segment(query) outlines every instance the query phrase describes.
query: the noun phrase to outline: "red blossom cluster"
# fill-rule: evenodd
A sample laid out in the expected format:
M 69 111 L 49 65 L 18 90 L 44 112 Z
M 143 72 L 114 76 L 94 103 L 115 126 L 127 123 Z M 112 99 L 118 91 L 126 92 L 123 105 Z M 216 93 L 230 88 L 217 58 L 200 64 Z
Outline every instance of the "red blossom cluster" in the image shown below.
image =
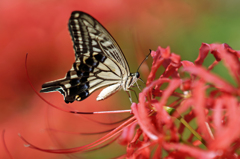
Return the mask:
M 187 157 L 202 158 L 238 158 L 238 153 L 240 146 L 240 126 L 239 92 L 239 85 L 240 65 L 239 60 L 240 52 L 233 50 L 228 44 L 209 44 L 203 43 L 200 49 L 198 58 L 193 63 L 188 61 L 181 61 L 180 56 L 170 52 L 169 46 L 166 49 L 159 47 L 156 52 L 152 51 L 153 62 L 150 74 L 149 74 L 146 87 L 139 95 L 139 104 L 132 104 L 132 111 L 137 120 L 139 127 L 135 135 L 132 139 L 126 135 L 125 139 L 130 139 L 128 142 L 127 157 L 132 158 L 161 158 L 163 149 L 167 152 L 166 158 L 183 158 Z M 183 138 L 184 122 L 178 127 L 174 121 L 176 118 L 180 119 L 183 112 L 185 115 L 185 119 L 179 121 L 190 121 L 196 118 L 197 130 L 196 136 L 192 134 L 187 140 Z M 221 60 L 236 82 L 236 86 L 228 83 L 223 79 L 212 72 L 213 69 Z M 209 52 L 215 57 L 215 60 L 207 69 L 202 65 Z M 165 72 L 156 80 L 156 73 L 160 66 L 164 66 Z M 205 148 L 200 148 L 199 143 L 200 139 Z M 169 101 L 170 97 L 175 97 L 175 100 Z M 167 88 L 160 88 L 167 84 Z M 198 142 L 194 136 L 199 138 Z M 155 146 L 154 152 L 152 152 Z
M 239 83 L 240 66 L 239 61 L 240 51 L 236 51 L 226 44 L 209 44 L 203 43 L 199 50 L 199 55 L 195 62 L 185 61 L 181 61 L 180 56 L 170 52 L 170 47 L 164 48 L 159 47 L 156 52 L 152 51 L 153 62 L 150 73 L 147 80 L 146 86 L 139 95 L 139 102 L 132 104 L 131 108 L 133 116 L 116 128 L 98 140 L 90 144 L 74 148 L 66 149 L 42 149 L 31 144 L 23 138 L 22 139 L 32 148 L 46 152 L 64 154 L 68 153 L 83 152 L 94 150 L 104 143 L 108 141 L 107 145 L 118 139 L 119 144 L 127 146 L 126 154 L 118 157 L 131 159 L 140 158 L 154 158 L 152 159 L 164 158 L 168 159 L 175 158 L 185 158 L 189 157 L 206 159 L 209 158 L 239 158 L 240 138 L 240 120 L 237 118 L 240 116 L 239 101 Z M 236 84 L 231 84 L 213 72 L 214 67 L 218 65 L 221 61 L 228 70 L 230 75 L 234 78 Z M 206 68 L 202 65 L 209 52 L 213 55 L 215 59 L 210 66 Z M 188 137 L 184 137 L 184 131 L 187 127 L 192 134 Z M 157 72 L 162 65 L 164 70 L 160 77 L 156 77 Z M 193 129 L 189 124 L 192 120 L 196 120 L 196 129 Z

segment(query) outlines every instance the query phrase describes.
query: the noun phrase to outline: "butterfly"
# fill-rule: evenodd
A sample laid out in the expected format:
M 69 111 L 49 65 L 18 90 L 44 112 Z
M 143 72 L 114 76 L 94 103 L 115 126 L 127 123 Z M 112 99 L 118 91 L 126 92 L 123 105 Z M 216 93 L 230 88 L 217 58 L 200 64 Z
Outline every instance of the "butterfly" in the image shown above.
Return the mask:
M 85 99 L 91 95 L 94 91 L 102 87 L 106 87 L 101 91 L 96 100 L 98 101 L 105 99 L 115 93 L 121 89 L 125 91 L 129 91 L 130 87 L 134 85 L 140 77 L 140 75 L 138 72 L 134 73 L 130 73 L 129 66 L 123 53 L 117 43 L 107 30 L 94 18 L 90 15 L 86 13 L 79 11 L 72 11 L 69 21 L 68 26 L 73 43 L 73 47 L 75 52 L 75 61 L 73 64 L 71 69 L 66 74 L 65 78 L 52 81 L 43 84 L 40 92 L 48 93 L 49 92 L 59 91 L 64 97 L 65 103 L 71 103 L 75 101 L 81 101 Z

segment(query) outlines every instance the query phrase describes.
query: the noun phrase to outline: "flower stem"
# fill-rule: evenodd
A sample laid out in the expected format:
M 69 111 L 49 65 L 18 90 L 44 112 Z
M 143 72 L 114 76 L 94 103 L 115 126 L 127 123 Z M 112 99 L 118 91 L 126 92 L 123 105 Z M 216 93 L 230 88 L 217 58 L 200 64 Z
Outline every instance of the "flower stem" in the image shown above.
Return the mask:
M 202 144 L 206 146 L 206 143 L 204 139 L 190 126 L 184 119 L 180 114 L 178 118 L 177 118 L 188 130 L 189 128 L 189 130 L 196 138 L 202 142 Z M 170 107 L 164 106 L 164 109 L 169 113 L 167 114 L 171 115 L 174 114 L 172 113 L 176 111 L 175 109 Z
M 186 122 L 182 116 L 181 116 L 177 118 L 186 128 L 188 128 L 195 137 L 202 142 L 202 144 L 206 146 L 206 142 L 205 141 L 192 127 Z

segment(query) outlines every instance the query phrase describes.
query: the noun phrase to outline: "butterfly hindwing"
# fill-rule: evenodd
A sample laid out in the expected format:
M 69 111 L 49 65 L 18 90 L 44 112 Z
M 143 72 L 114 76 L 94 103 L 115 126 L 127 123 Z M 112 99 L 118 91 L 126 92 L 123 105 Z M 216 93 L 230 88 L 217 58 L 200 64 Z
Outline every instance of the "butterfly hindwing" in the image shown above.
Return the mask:
M 111 60 L 106 60 L 104 63 L 100 62 L 97 66 L 93 67 L 85 62 L 90 58 L 86 56 L 82 56 L 81 60 L 77 60 L 72 66 L 72 67 L 67 73 L 65 78 L 43 84 L 41 92 L 49 92 L 58 91 L 64 95 L 66 104 L 67 103 L 72 102 L 75 100 L 82 100 L 86 98 L 93 92 L 99 88 L 109 85 L 113 84 L 120 83 L 122 78 L 121 76 L 121 72 L 116 73 L 111 70 L 114 69 L 119 69 L 117 64 L 116 64 Z M 109 63 L 111 64 L 111 68 L 109 67 Z M 93 56 L 93 60 L 96 61 L 96 60 Z

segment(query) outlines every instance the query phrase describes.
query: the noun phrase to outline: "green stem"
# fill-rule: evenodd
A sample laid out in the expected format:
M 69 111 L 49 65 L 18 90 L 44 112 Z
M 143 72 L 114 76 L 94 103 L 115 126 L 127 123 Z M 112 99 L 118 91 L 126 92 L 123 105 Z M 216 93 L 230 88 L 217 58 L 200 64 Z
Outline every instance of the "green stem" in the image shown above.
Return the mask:
M 199 140 L 203 143 L 202 144 L 206 146 L 206 143 L 204 139 L 190 126 L 184 119 L 181 115 L 177 118 L 187 129 L 189 129 L 192 134 Z M 173 113 L 173 112 L 177 111 L 173 108 L 165 106 L 164 109 L 169 113 L 167 114 L 172 115 Z

